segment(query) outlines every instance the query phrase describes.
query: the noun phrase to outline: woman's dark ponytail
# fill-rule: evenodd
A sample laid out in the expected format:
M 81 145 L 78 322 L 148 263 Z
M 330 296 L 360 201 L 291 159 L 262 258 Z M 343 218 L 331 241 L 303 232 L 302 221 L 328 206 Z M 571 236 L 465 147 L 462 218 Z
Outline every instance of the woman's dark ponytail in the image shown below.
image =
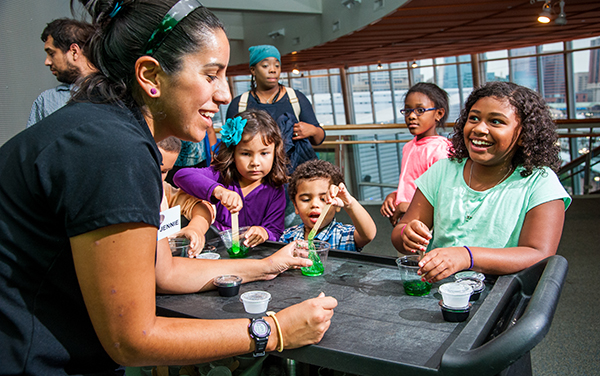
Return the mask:
M 135 64 L 138 58 L 145 55 L 145 47 L 151 35 L 161 23 L 165 15 L 178 0 L 79 0 L 90 15 L 96 31 L 89 43 L 89 55 L 98 72 L 85 78 L 80 84 L 80 89 L 72 98 L 76 101 L 90 101 L 98 103 L 108 103 L 123 102 L 127 105 L 141 105 L 142 103 L 135 76 Z M 213 34 L 215 30 L 224 28 L 221 22 L 205 7 L 198 7 L 175 26 L 158 49 L 151 55 L 160 63 L 162 70 L 171 75 L 181 69 L 183 56 L 201 50 L 207 37 Z M 70 1 L 73 9 L 73 0 Z

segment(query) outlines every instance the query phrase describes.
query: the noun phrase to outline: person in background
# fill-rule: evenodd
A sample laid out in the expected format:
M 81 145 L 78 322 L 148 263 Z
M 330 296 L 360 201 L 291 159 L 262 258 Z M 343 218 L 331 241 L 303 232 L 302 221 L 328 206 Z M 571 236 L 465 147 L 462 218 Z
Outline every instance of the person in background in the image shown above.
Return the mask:
M 284 230 L 285 195 L 283 186 L 287 181 L 287 158 L 283 150 L 283 142 L 278 126 L 269 114 L 264 111 L 254 109 L 243 112 L 228 120 L 221 130 L 221 144 L 211 167 L 202 169 L 188 168 L 179 170 L 174 177 L 175 183 L 184 191 L 196 197 L 216 203 L 217 212 L 215 226 L 220 230 L 231 229 L 231 214 L 238 213 L 240 226 L 252 226 L 245 234 L 245 246 L 253 247 L 267 240 L 276 241 Z
M 402 148 L 402 158 L 398 189 L 387 196 L 380 210 L 382 215 L 389 218 L 393 227 L 405 213 L 413 197 L 416 190 L 415 180 L 437 161 L 448 157 L 449 149 L 451 145 L 450 141 L 445 137 L 438 135 L 437 128 L 444 128 L 449 111 L 448 93 L 433 83 L 417 83 L 409 89 L 405 97 L 405 105 L 401 112 L 405 117 L 406 124 L 411 134 L 416 136 Z
M 498 275 L 518 272 L 556 253 L 565 219 L 564 212 L 572 200 L 561 184 L 555 172 L 560 166 L 558 136 L 548 108 L 540 95 L 530 89 L 508 82 L 491 82 L 472 92 L 454 127 L 450 159 L 441 159 L 416 180 L 417 190 L 407 212 L 392 232 L 392 242 L 400 254 L 428 251 L 419 263 L 421 279 L 433 282 L 446 278 L 454 273 L 465 269 Z
M 376 234 L 376 225 L 368 213 L 360 203 L 350 195 L 344 183 L 340 169 L 329 162 L 321 160 L 311 160 L 300 165 L 293 173 L 289 185 L 289 194 L 296 211 L 303 223 L 287 229 L 279 240 L 287 243 L 297 240 L 308 239 L 309 234 L 322 212 L 326 204 L 333 203 L 335 210 L 329 210 L 324 219 L 314 239 L 330 243 L 332 248 L 349 251 L 361 251 L 364 246 L 373 240 Z M 334 220 L 335 213 L 343 207 L 348 214 L 352 221 L 353 225 L 345 225 Z M 335 193 L 334 185 L 340 189 Z
M 175 137 L 171 136 L 157 143 L 157 145 L 162 156 L 162 162 L 161 173 L 163 180 L 163 198 L 161 202 L 161 212 L 173 207 L 179 205 L 181 209 L 181 215 L 190 222 L 172 237 L 187 237 L 190 241 L 190 247 L 188 251 L 188 257 L 193 258 L 201 252 L 205 243 L 205 235 L 210 225 L 215 220 L 215 210 L 212 204 L 208 202 L 189 195 L 165 181 L 168 172 L 172 169 L 181 149 L 181 141 Z
M 304 94 L 297 90 L 287 87 L 279 83 L 281 71 L 281 56 L 277 48 L 271 45 L 258 45 L 249 48 L 249 63 L 251 76 L 251 90 L 233 99 L 227 111 L 227 119 L 234 117 L 238 113 L 253 108 L 264 110 L 271 115 L 280 127 L 284 142 L 285 150 L 290 162 L 288 174 L 292 173 L 299 164 L 318 158 L 312 146 L 321 144 L 325 138 L 325 132 L 319 124 L 311 104 Z M 285 223 L 288 227 L 295 219 L 293 204 L 286 196 L 286 215 Z
M 66 18 L 61 18 L 48 23 L 41 35 L 41 39 L 44 43 L 44 50 L 46 54 L 45 64 L 61 84 L 54 88 L 42 92 L 33 103 L 27 125 L 29 127 L 64 106 L 71 98 L 71 92 L 74 88 L 77 80 L 92 73 L 96 70 L 87 57 L 85 51 L 87 43 L 94 31 L 94 27 L 88 23 Z
M 229 43 L 221 22 L 196 0 L 81 0 L 98 30 L 90 42 L 90 55 L 99 71 L 84 78 L 70 103 L 44 119 L 37 125 L 24 130 L 0 146 L 0 311 L 0 357 L 3 374 L 52 375 L 77 374 L 117 374 L 122 366 L 198 364 L 246 353 L 260 355 L 278 348 L 291 349 L 319 342 L 329 327 L 337 300 L 323 295 L 283 308 L 273 317 L 208 320 L 156 316 L 156 293 L 194 293 L 212 288 L 214 277 L 225 274 L 239 275 L 245 282 L 273 279 L 287 269 L 308 266 L 312 263 L 293 257 L 293 246 L 286 246 L 265 259 L 208 260 L 173 257 L 165 238 L 157 242 L 162 194 L 161 155 L 156 143 L 170 136 L 196 142 L 202 141 L 215 113 L 231 100 L 226 74 L 229 58 Z M 254 329 L 258 326 L 281 329 L 281 335 L 269 335 Z

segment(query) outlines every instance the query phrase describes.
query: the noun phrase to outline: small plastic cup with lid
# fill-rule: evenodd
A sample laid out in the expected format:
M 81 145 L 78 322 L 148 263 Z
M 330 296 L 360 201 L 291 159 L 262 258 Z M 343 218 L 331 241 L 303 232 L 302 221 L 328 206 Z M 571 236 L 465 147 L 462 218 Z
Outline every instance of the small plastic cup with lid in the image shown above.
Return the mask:
M 234 275 L 222 275 L 214 279 L 213 284 L 216 286 L 219 293 L 222 296 L 228 297 L 235 296 L 239 293 L 240 286 L 242 282 L 242 278 Z
M 460 278 L 456 280 L 456 283 L 469 285 L 473 289 L 472 293 L 470 297 L 470 301 L 477 301 L 480 297 L 481 293 L 485 290 L 485 285 L 483 281 L 477 278 L 471 277 L 463 277 L 465 278 Z
M 457 309 L 468 307 L 470 297 L 473 291 L 470 285 L 453 282 L 443 284 L 439 288 L 439 292 L 441 293 L 444 305 L 449 308 Z
M 197 259 L 211 259 L 213 260 L 220 259 L 220 255 L 218 253 L 214 252 L 203 252 L 197 255 L 196 256 Z
M 244 306 L 245 311 L 250 314 L 257 314 L 265 312 L 267 311 L 269 301 L 271 300 L 271 294 L 265 291 L 248 291 L 241 295 L 240 299 Z

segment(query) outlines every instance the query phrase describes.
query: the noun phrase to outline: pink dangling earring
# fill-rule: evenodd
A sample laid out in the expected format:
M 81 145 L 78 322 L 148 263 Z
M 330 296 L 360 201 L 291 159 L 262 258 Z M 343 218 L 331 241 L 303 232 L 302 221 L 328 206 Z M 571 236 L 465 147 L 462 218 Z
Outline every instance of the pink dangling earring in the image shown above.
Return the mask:
M 157 89 L 155 88 L 151 88 L 151 89 L 150 91 L 152 95 L 156 95 L 157 93 Z

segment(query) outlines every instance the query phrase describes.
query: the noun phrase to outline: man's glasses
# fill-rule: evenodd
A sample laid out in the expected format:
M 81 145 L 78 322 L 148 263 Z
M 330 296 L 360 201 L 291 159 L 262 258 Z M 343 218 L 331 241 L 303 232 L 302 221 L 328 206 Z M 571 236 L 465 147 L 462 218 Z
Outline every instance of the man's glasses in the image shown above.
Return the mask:
M 428 109 L 422 108 L 415 108 L 413 109 L 401 109 L 400 112 L 402 115 L 407 116 L 408 116 L 413 112 L 418 116 L 420 116 L 424 114 L 426 112 L 434 110 L 436 110 L 439 108 L 426 108 Z

